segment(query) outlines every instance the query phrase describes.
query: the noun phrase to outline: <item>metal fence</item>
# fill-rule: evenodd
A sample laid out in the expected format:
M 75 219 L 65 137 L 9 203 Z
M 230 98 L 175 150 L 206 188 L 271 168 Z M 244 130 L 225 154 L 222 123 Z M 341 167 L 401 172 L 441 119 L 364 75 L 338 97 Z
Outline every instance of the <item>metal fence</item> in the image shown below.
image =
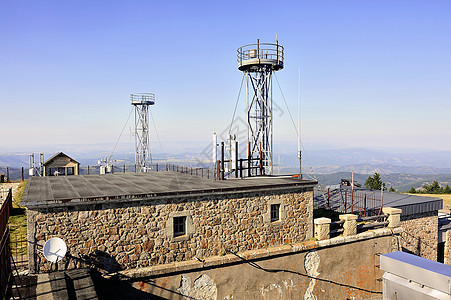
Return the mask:
M 149 165 L 145 172 L 171 171 L 188 174 L 210 179 L 215 179 L 215 172 L 214 168 L 196 167 L 191 167 L 172 164 L 164 163 L 155 163 Z M 19 168 L 4 167 L 0 167 L 0 175 L 3 182 L 7 182 L 25 180 L 29 179 L 28 169 L 23 167 Z M 106 173 L 137 173 L 137 165 L 118 164 L 116 165 L 111 165 L 106 169 Z M 79 175 L 85 175 L 102 174 L 100 165 L 87 165 L 79 168 Z
M 23 271 L 28 269 L 28 254 L 27 249 L 28 243 L 26 234 L 21 234 L 23 235 L 17 235 L 11 236 L 10 234 L 10 247 L 16 270 L 19 272 Z
M 0 244 L 0 292 L 3 299 L 7 299 L 10 297 L 12 289 L 12 275 L 11 258 L 10 237 L 10 233 L 8 227 L 8 222 L 11 210 L 12 210 L 12 189 L 10 189 L 5 201 L 1 204 L 0 209 L 0 235 L 1 239 Z
M 29 177 L 27 168 L 21 167 L 17 168 L 11 167 L 0 166 L 0 183 L 7 182 L 16 181 L 23 180 L 21 181 L 28 179 Z
M 338 188 L 316 188 L 314 192 L 314 202 L 315 208 L 320 208 L 329 209 L 341 213 L 347 213 L 356 214 L 363 217 L 379 215 L 382 214 L 383 200 L 383 196 L 373 193 L 369 194 L 363 191 L 356 189 L 343 188 Z
M 194 176 L 198 176 L 209 179 L 214 179 L 214 173 L 213 168 L 190 167 L 171 164 L 165 163 L 157 163 L 153 164 L 150 164 L 146 171 L 147 172 L 153 172 L 170 171 L 193 175 Z M 121 173 L 137 173 L 137 165 L 128 165 L 124 164 L 122 165 L 110 165 L 105 169 L 106 173 L 112 174 Z M 80 167 L 79 172 L 80 175 L 85 175 L 102 174 L 101 167 L 97 165 L 93 166 Z
M 377 215 L 365 217 L 360 217 L 356 219 L 357 225 L 357 229 L 356 227 L 357 232 L 362 232 L 368 230 L 372 230 L 378 228 L 385 227 L 390 223 L 387 221 L 388 215 L 383 214 L 379 214 L 381 215 Z M 344 232 L 343 224 L 346 222 L 344 220 L 337 221 L 331 222 L 330 227 L 330 236 L 333 237 L 338 236 Z

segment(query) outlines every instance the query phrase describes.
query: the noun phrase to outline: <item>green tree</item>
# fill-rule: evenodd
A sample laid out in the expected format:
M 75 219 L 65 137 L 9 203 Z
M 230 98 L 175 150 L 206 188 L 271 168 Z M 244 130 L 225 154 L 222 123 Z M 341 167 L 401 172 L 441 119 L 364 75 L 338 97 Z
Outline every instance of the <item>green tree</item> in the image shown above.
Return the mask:
M 382 188 L 384 189 L 382 190 L 386 190 L 384 181 L 382 182 L 380 174 L 376 172 L 373 176 L 369 176 L 367 180 L 366 180 L 364 184 L 366 188 L 370 189 L 379 190 Z
M 447 184 L 443 191 L 444 194 L 451 194 L 451 189 L 448 184 Z
M 423 185 L 423 187 L 425 191 L 425 193 L 432 194 L 438 194 L 443 193 L 443 188 L 439 185 L 438 181 L 432 181 L 434 182 L 430 185 Z
M 410 187 L 412 188 L 407 192 L 409 193 L 413 193 L 411 194 L 417 193 L 417 192 L 414 187 Z
M 396 192 L 396 190 L 392 187 L 394 186 L 390 186 L 389 192 Z

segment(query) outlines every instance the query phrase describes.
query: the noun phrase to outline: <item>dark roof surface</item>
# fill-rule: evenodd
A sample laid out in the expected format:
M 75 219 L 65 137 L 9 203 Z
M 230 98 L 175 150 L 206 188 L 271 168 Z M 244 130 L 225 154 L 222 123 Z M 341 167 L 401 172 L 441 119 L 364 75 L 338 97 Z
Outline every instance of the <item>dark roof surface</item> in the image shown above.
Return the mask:
M 59 152 L 57 153 L 45 161 L 43 164 L 46 165 L 55 159 L 56 157 L 61 156 L 65 156 L 69 158 L 71 160 L 77 163 L 80 163 L 78 162 L 64 153 L 63 152 Z
M 22 200 L 23 205 L 28 206 L 44 205 L 71 202 L 80 202 L 93 201 L 101 199 L 107 200 L 112 198 L 117 199 L 152 197 L 186 194 L 200 194 L 224 192 L 241 192 L 251 190 L 261 190 L 271 188 L 298 187 L 313 187 L 317 181 L 304 180 L 288 177 L 257 177 L 242 179 L 232 179 L 221 181 L 215 181 L 191 175 L 167 171 L 162 172 L 136 173 L 116 174 L 43 177 L 31 177 L 27 184 Z
M 409 194 L 395 193 L 384 191 L 383 194 L 383 207 L 392 207 L 402 209 L 402 214 L 403 216 L 437 211 L 443 208 L 443 200 L 438 197 L 428 197 L 412 195 Z M 338 186 L 335 188 L 331 188 L 329 192 L 329 200 L 331 208 L 338 209 L 343 204 L 346 193 L 349 200 L 351 193 L 351 187 L 342 185 Z M 365 195 L 369 199 L 381 199 L 381 190 L 373 190 L 361 188 L 354 188 L 354 195 Z M 314 201 L 315 206 L 322 206 L 326 200 L 327 192 L 323 193 L 317 193 L 315 190 Z M 367 205 L 367 209 L 377 209 L 380 207 L 378 202 L 368 200 Z

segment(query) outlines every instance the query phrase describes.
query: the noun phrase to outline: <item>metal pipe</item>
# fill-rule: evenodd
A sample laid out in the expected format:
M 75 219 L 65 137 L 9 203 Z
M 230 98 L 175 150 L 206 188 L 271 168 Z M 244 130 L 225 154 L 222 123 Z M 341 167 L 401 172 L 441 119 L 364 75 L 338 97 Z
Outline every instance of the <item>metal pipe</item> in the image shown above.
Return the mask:
M 235 141 L 235 178 L 238 178 L 238 143 L 239 142 Z
M 224 180 L 225 177 L 223 176 L 225 175 L 224 172 L 225 171 L 224 168 L 224 142 L 221 142 L 221 180 Z

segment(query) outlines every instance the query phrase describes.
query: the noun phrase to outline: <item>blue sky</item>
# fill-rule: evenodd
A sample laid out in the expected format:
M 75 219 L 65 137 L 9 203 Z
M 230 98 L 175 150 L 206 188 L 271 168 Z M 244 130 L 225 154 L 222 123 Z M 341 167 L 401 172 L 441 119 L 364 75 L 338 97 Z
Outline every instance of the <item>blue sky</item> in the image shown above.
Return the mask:
M 285 69 L 276 73 L 292 115 L 297 116 L 298 71 L 301 67 L 302 121 L 303 144 L 394 149 L 416 149 L 451 150 L 451 1 L 221 1 L 13 1 L 1 0 L 0 5 L 0 116 L 3 127 L 0 131 L 0 148 L 19 151 L 24 147 L 41 147 L 66 144 L 115 143 L 130 112 L 129 93 L 152 92 L 156 94 L 156 104 L 151 110 L 163 145 L 209 144 L 213 131 L 221 132 L 229 126 L 240 86 L 242 75 L 236 65 L 236 48 L 259 40 L 274 43 L 277 34 L 280 43 L 285 47 Z M 283 110 L 274 119 L 274 139 L 280 142 L 296 142 L 296 134 L 279 90 L 274 84 L 274 101 Z M 238 107 L 239 114 L 244 115 L 245 99 L 242 93 Z M 131 142 L 129 124 L 122 141 Z

